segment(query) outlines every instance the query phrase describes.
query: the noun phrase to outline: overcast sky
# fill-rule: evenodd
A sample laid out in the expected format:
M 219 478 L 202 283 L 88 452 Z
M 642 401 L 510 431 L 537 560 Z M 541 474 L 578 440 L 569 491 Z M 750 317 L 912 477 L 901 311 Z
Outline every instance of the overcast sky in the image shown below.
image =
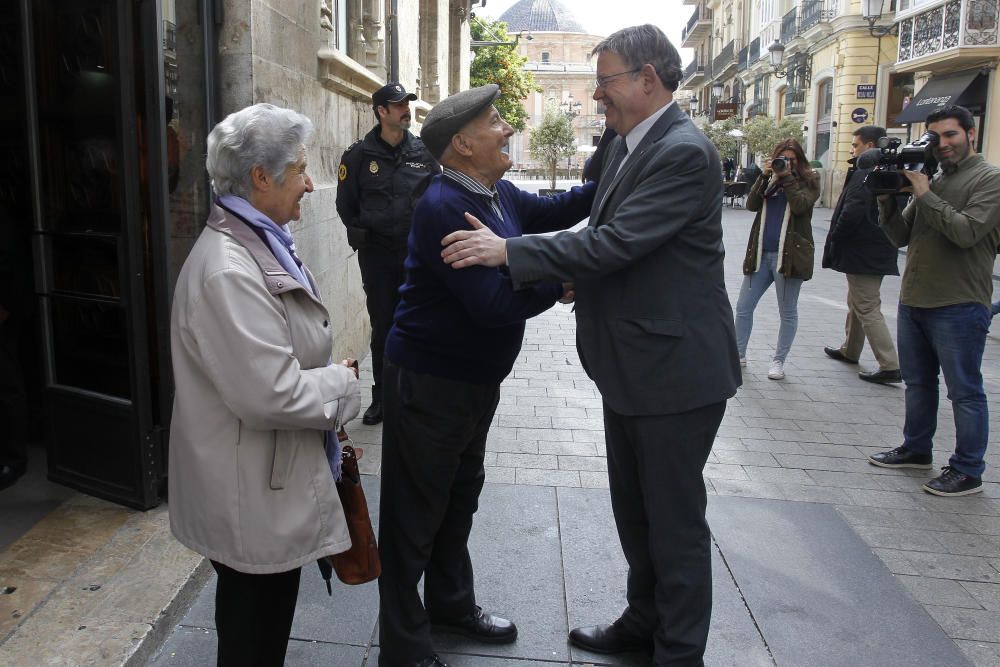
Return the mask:
M 695 9 L 693 5 L 683 5 L 681 0 L 560 0 L 590 34 L 605 36 L 623 27 L 646 23 L 652 23 L 663 29 L 674 45 L 679 48 L 682 30 Z M 495 19 L 519 0 L 486 0 L 486 7 L 476 6 L 472 9 L 477 15 Z M 694 55 L 690 49 L 680 49 L 681 59 L 686 65 Z

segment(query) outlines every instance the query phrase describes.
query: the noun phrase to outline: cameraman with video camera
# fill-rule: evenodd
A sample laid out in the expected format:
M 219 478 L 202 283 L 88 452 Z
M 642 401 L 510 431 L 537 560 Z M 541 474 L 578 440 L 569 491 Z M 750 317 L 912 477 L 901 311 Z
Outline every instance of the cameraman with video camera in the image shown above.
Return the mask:
M 980 492 L 988 434 L 988 407 L 980 370 L 990 318 L 993 265 L 1000 239 L 1000 168 L 987 164 L 975 150 L 976 131 L 971 113 L 961 106 L 950 106 L 930 114 L 925 121 L 931 140 L 927 150 L 939 162 L 940 170 L 930 178 L 925 173 L 903 170 L 913 197 L 902 211 L 894 194 L 879 194 L 880 224 L 896 247 L 909 246 L 901 285 L 897 337 L 903 379 L 906 384 L 904 442 L 900 447 L 868 457 L 871 464 L 883 467 L 931 469 L 938 400 L 938 373 L 944 374 L 956 426 L 956 449 L 941 474 L 923 485 L 924 491 L 941 496 L 960 496 Z
M 850 165 L 844 187 L 834 211 L 825 243 L 822 266 L 846 274 L 848 311 L 846 320 L 844 341 L 839 347 L 824 347 L 824 352 L 832 359 L 857 365 L 866 338 L 879 365 L 877 370 L 858 372 L 860 379 L 870 382 L 888 384 L 901 382 L 898 357 L 881 309 L 880 290 L 884 275 L 899 275 L 897 263 L 898 252 L 878 224 L 878 209 L 875 193 L 864 184 L 872 168 L 858 163 L 863 152 L 874 148 L 879 140 L 886 137 L 886 129 L 875 125 L 867 125 L 853 131 Z

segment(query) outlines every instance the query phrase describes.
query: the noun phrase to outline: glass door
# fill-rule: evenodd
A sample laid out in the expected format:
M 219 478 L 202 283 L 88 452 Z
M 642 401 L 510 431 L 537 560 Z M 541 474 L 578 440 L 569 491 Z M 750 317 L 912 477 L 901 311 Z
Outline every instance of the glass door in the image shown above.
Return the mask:
M 130 0 L 24 0 L 28 12 L 25 53 L 29 80 L 29 119 L 33 158 L 35 288 L 39 301 L 45 365 L 44 398 L 51 479 L 94 495 L 141 509 L 156 505 L 163 468 L 157 401 L 162 379 L 159 369 L 163 342 L 158 340 L 155 279 L 163 264 L 156 256 L 163 249 L 149 229 L 157 219 L 154 181 L 161 147 L 149 143 L 148 107 L 143 92 L 143 58 L 136 57 L 143 3 Z

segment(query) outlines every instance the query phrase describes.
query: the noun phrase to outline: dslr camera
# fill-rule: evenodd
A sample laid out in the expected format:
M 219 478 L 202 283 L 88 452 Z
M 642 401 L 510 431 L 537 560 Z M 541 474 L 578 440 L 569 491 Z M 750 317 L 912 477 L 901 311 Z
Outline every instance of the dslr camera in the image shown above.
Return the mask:
M 902 172 L 904 170 L 919 172 L 932 176 L 937 170 L 937 160 L 933 157 L 932 150 L 940 142 L 938 133 L 928 130 L 918 139 L 903 146 L 898 138 L 885 136 L 878 139 L 876 148 L 865 152 L 858 160 L 858 168 L 873 168 L 863 183 L 875 194 L 893 194 L 910 185 L 910 182 Z M 874 159 L 874 165 L 869 161 Z
M 771 162 L 771 167 L 772 171 L 777 172 L 782 172 L 786 170 L 787 166 L 787 160 L 782 157 L 775 157 Z

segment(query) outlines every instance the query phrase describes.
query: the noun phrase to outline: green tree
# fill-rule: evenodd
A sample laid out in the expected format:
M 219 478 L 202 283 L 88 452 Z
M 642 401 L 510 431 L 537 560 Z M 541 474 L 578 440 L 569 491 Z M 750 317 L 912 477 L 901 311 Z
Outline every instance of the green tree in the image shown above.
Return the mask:
M 529 152 L 534 159 L 542 163 L 546 170 L 550 175 L 551 188 L 556 188 L 556 171 L 560 159 L 572 156 L 576 151 L 576 147 L 573 130 L 569 116 L 559 110 L 554 101 L 550 101 L 546 106 L 542 120 L 539 126 L 531 130 L 529 141 Z
M 724 159 L 728 157 L 734 159 L 738 158 L 739 146 L 739 139 L 729 133 L 740 127 L 739 123 L 733 118 L 729 118 L 724 120 L 714 122 L 703 127 L 703 131 L 709 139 L 715 146 L 720 156 Z
M 477 49 L 470 67 L 470 84 L 473 88 L 495 82 L 500 88 L 500 94 L 494 104 L 503 119 L 518 132 L 524 130 L 527 124 L 528 115 L 523 106 L 523 101 L 532 92 L 537 90 L 533 74 L 524 70 L 527 58 L 518 54 L 515 46 L 484 46 Z M 489 22 L 476 18 L 470 22 L 472 40 L 508 42 L 513 41 L 507 31 L 505 22 Z
M 793 138 L 799 142 L 803 143 L 803 136 L 801 128 L 801 121 L 787 118 L 778 121 L 766 116 L 756 116 L 745 124 L 743 128 L 746 143 L 750 152 L 756 156 L 769 156 L 777 144 L 789 138 Z

